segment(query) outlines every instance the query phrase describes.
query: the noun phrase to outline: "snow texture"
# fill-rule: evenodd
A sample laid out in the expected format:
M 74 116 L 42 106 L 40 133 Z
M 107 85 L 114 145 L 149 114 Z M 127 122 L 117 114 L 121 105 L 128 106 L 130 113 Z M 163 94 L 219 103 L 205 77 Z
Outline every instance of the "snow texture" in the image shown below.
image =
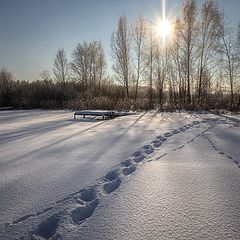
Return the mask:
M 239 239 L 240 202 L 239 141 L 239 121 L 233 121 L 229 118 L 209 114 L 169 113 L 160 114 L 152 112 L 129 116 L 104 122 L 80 121 L 69 121 L 70 112 L 48 112 L 38 113 L 38 111 L 23 112 L 23 117 L 18 111 L 15 122 L 5 112 L 1 117 L 1 127 L 5 133 L 1 134 L 1 147 L 6 157 L 12 153 L 15 157 L 21 155 L 17 150 L 26 145 L 24 159 L 19 157 L 18 161 L 11 161 L 12 158 L 1 157 L 1 213 L 3 217 L 0 227 L 0 238 L 5 239 L 143 239 Z M 107 146 L 113 155 L 103 152 L 104 161 L 98 165 L 102 146 Z M 34 151 L 29 143 L 37 136 L 38 147 L 43 151 Z M 44 132 L 42 125 L 43 121 L 48 126 L 60 124 L 56 129 Z M 54 136 L 60 153 L 57 160 L 52 148 L 57 146 L 51 144 Z M 85 150 L 89 150 L 84 161 L 81 157 Z M 11 185 L 6 184 L 13 178 L 18 179 Z M 12 136 L 17 136 L 6 144 L 5 140 Z M 72 160 L 73 156 L 79 156 L 80 161 Z M 46 142 L 50 143 L 45 148 L 41 149 Z M 97 158 L 91 158 L 91 150 Z M 25 210 L 17 211 L 25 206 L 29 206 Z M 56 140 L 56 135 L 64 141 Z M 29 128 L 24 136 L 25 128 Z M 95 133 L 90 131 L 95 127 Z M 58 163 L 63 166 L 58 169 Z M 40 173 L 35 172 L 40 167 Z M 10 201 L 15 201 L 14 207 Z M 46 168 L 41 169 L 46 164 Z M 58 184 L 62 184 L 60 189 Z

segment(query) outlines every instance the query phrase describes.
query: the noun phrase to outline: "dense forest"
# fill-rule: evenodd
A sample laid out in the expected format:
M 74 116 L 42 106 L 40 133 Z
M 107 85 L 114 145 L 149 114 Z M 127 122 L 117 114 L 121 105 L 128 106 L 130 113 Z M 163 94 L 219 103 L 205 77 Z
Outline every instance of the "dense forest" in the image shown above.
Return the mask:
M 120 16 L 118 24 L 111 38 L 111 45 L 112 53 L 110 59 L 107 59 L 100 41 L 83 42 L 78 44 L 72 53 L 71 59 L 67 59 L 64 49 L 57 50 L 53 66 L 53 72 L 43 71 L 37 81 L 23 81 L 15 80 L 12 73 L 5 68 L 0 69 L 0 107 L 7 106 L 12 106 L 16 108 L 85 109 L 114 109 L 137 110 L 149 109 L 170 110 L 179 109 L 200 110 L 219 109 L 240 110 L 240 26 L 232 27 L 226 20 L 216 1 L 207 0 L 201 6 L 194 0 L 186 0 L 183 4 L 179 15 L 172 23 L 171 37 L 167 39 L 160 39 L 154 23 L 141 16 L 130 24 L 125 16 Z

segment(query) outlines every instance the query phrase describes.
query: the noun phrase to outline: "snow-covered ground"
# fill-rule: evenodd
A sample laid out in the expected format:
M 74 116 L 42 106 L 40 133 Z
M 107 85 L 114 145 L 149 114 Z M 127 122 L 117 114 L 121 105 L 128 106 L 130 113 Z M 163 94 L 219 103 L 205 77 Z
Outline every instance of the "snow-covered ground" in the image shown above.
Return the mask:
M 73 120 L 72 112 L 56 111 L 9 111 L 0 113 L 0 145 L 1 149 L 0 166 L 0 239 L 197 239 L 240 239 L 239 223 L 240 219 L 240 169 L 238 168 L 240 159 L 240 133 L 239 122 L 229 120 L 224 117 L 208 114 L 174 113 L 160 113 L 152 112 L 126 116 L 107 121 L 102 121 L 87 119 Z

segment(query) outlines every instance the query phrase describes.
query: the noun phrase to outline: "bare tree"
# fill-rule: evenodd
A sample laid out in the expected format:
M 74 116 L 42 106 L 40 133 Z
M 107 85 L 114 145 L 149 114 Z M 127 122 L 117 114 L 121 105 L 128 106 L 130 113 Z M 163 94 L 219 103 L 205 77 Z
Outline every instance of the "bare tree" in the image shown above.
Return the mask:
M 239 21 L 237 32 L 237 59 L 240 67 L 240 23 Z M 239 109 L 240 107 L 240 82 L 238 82 L 237 88 L 238 94 L 238 98 L 237 109 Z M 239 76 L 240 74 L 240 68 L 239 70 Z
M 156 43 L 152 24 L 149 21 L 148 24 L 147 40 L 146 47 L 146 57 L 145 61 L 146 67 L 145 73 L 148 80 L 148 94 L 149 104 L 149 108 L 153 108 L 153 87 L 154 61 L 154 57 L 156 49 Z
M 201 100 L 203 88 L 207 85 L 203 85 L 203 79 L 204 75 L 212 66 L 214 62 L 214 55 L 216 55 L 219 42 L 221 22 L 221 14 L 216 4 L 213 0 L 207 0 L 202 7 L 200 18 L 199 31 L 199 44 L 198 48 L 199 54 L 199 67 L 198 90 L 198 98 L 200 102 Z M 216 67 L 215 63 L 213 67 Z
M 96 79 L 98 86 L 99 93 L 101 90 L 101 86 L 103 82 L 105 74 L 106 74 L 106 70 L 107 66 L 105 54 L 103 48 L 100 41 L 96 45 L 95 65 L 95 67 L 94 72 L 96 76 Z
M 156 85 L 157 89 L 157 93 L 159 106 L 162 110 L 163 107 L 164 93 L 165 86 L 168 85 L 168 91 L 172 90 L 175 94 L 175 80 L 176 74 L 173 75 L 173 71 L 176 69 L 173 70 L 173 64 L 171 56 L 172 52 L 171 46 L 166 46 L 162 48 L 161 46 L 157 45 L 156 44 L 156 48 L 154 52 L 154 59 L 153 72 Z
M 78 44 L 76 48 L 74 49 L 73 54 L 73 60 L 71 64 L 71 67 L 75 76 L 74 76 L 76 80 L 80 82 L 84 87 L 86 87 L 88 86 L 89 78 L 88 74 L 89 62 L 89 45 L 85 40 L 82 44 Z
M 185 104 L 186 96 L 186 85 L 185 78 L 184 59 L 182 39 L 181 26 L 182 25 L 180 20 L 178 19 L 177 19 L 174 25 L 174 34 L 173 43 L 171 49 L 171 56 L 172 62 L 171 60 L 172 75 L 174 75 L 175 81 L 178 85 L 178 100 L 179 104 L 178 105 L 180 108 L 184 106 L 186 103 Z
M 120 17 L 118 24 L 118 28 L 116 32 L 117 33 L 113 32 L 112 37 L 112 53 L 113 63 L 112 68 L 116 75 L 118 81 L 125 87 L 126 97 L 129 98 L 130 73 L 131 64 L 130 61 L 130 57 L 131 37 L 130 32 L 128 28 L 127 21 L 126 17 L 124 15 Z
M 58 49 L 54 62 L 54 70 L 53 68 L 54 75 L 57 81 L 60 82 L 64 89 L 66 81 L 68 77 L 69 70 L 69 66 L 64 49 Z
M 234 102 L 234 86 L 236 82 L 238 79 L 239 63 L 238 58 L 237 42 L 235 37 L 234 30 L 223 20 L 222 19 L 221 32 L 221 43 L 220 53 L 222 57 L 222 66 L 224 70 L 227 77 L 230 88 L 230 108 L 232 111 L 235 107 Z
M 134 59 L 136 71 L 135 88 L 135 96 L 134 94 L 135 100 L 136 100 L 138 96 L 138 89 L 140 81 L 146 66 L 144 64 L 146 56 L 146 49 L 145 42 L 147 34 L 147 22 L 145 18 L 141 16 L 133 23 L 132 29 L 133 43 L 133 48 L 135 59 Z
M 73 53 L 73 60 L 71 64 L 71 67 L 74 73 L 76 79 L 81 83 L 84 88 L 96 88 L 97 84 L 99 89 L 100 89 L 102 80 L 106 69 L 106 63 L 104 51 L 101 42 L 93 41 L 91 42 L 83 42 L 82 44 L 78 44 L 76 48 Z
M 2 68 L 0 72 L 0 105 L 3 106 L 8 106 L 10 103 L 12 95 L 13 89 L 13 77 L 12 73 L 8 72 L 6 68 Z
M 51 76 L 50 78 L 50 72 L 47 70 L 42 71 L 40 74 L 39 74 L 43 81 L 44 80 L 50 80 Z
M 196 60 L 196 48 L 195 50 L 196 42 L 196 32 L 197 34 L 196 27 L 197 7 L 196 0 L 186 0 L 183 6 L 183 19 L 182 19 L 180 31 L 182 36 L 183 44 L 182 48 L 184 56 L 184 66 L 186 78 L 187 92 L 187 101 L 188 107 L 191 103 L 191 81 L 193 77 L 194 65 L 194 64 Z

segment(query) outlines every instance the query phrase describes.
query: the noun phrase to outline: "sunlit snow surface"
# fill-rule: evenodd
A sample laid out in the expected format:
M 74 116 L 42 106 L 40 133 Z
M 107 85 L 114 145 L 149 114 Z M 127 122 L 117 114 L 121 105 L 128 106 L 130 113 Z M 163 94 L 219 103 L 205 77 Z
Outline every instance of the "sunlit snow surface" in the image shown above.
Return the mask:
M 240 171 L 239 167 L 240 157 L 240 132 L 239 123 L 219 116 L 208 114 L 178 113 L 159 113 L 153 112 L 127 116 L 108 121 L 84 120 L 73 120 L 73 113 L 58 111 L 9 111 L 0 113 L 0 145 L 1 149 L 0 166 L 0 212 L 1 216 L 0 239 L 197 239 L 240 239 Z

